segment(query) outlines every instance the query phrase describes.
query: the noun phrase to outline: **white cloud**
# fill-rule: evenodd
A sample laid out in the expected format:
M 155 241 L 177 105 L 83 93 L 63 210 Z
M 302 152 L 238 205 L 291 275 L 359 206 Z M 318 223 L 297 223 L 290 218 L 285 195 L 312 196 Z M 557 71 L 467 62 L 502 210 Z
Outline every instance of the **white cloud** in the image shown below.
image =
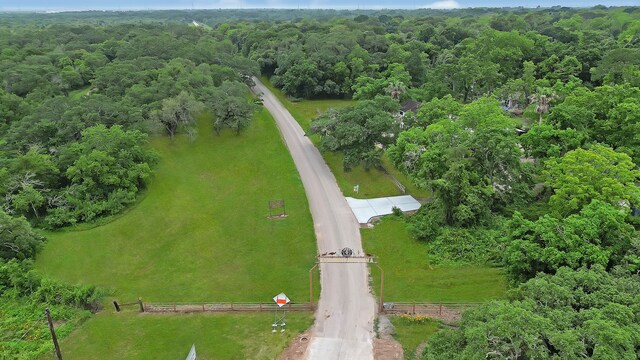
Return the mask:
M 433 9 L 452 9 L 461 8 L 461 5 L 455 0 L 440 0 L 423 6 L 422 8 Z

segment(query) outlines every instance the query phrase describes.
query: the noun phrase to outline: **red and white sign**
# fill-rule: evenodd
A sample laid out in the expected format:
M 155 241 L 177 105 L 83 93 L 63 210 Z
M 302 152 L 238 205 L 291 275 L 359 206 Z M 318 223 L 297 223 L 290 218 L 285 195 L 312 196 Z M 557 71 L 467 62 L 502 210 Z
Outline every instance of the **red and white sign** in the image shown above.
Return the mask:
M 284 293 L 280 293 L 273 298 L 274 302 L 280 307 L 281 307 L 289 303 L 290 301 L 290 300 Z

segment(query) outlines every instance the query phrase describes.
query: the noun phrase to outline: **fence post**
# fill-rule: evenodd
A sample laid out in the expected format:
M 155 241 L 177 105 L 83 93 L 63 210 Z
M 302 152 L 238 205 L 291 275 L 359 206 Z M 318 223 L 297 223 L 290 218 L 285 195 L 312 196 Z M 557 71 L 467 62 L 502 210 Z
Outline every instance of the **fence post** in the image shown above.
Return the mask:
M 117 300 L 116 302 L 114 299 L 113 304 L 117 312 L 120 312 L 120 308 L 118 302 L 117 304 Z
M 414 301 L 413 306 L 413 314 L 415 317 L 416 313 L 416 305 Z
M 54 346 L 57 356 L 58 359 L 61 360 L 63 359 L 62 356 L 60 349 L 55 331 L 54 325 L 50 314 L 49 308 L 46 308 L 45 312 L 47 319 Z
M 144 308 L 143 303 L 141 299 L 141 297 L 138 298 L 138 303 L 140 308 L 140 312 L 144 312 L 145 311 Z
M 202 309 L 204 313 L 205 310 L 205 304 L 202 304 Z
M 442 304 L 440 304 L 439 309 L 439 316 L 442 316 Z
M 173 311 L 176 312 L 177 312 L 176 305 L 174 302 L 173 307 Z
M 234 310 L 233 303 L 229 304 L 231 305 L 230 309 L 233 311 Z

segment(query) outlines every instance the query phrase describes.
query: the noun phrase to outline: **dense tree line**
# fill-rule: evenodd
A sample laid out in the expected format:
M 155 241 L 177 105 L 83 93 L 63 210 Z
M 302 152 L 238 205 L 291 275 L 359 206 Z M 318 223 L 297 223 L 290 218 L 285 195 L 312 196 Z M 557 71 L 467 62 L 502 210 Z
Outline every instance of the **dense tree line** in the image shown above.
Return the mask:
M 147 10 L 130 11 L 126 10 L 57 12 L 0 12 L 0 26 L 5 27 L 12 27 L 26 25 L 54 25 L 67 24 L 87 26 L 125 24 L 191 23 L 195 21 L 204 25 L 212 27 L 227 26 L 226 24 L 245 21 L 256 22 L 288 22 L 308 19 L 324 21 L 337 18 L 364 19 L 371 17 L 386 19 L 397 17 L 426 17 L 435 15 L 446 16 L 458 16 L 462 17 L 498 15 L 503 16 L 507 19 L 502 21 L 513 21 L 513 14 L 524 14 L 535 11 L 551 12 L 560 15 L 574 10 L 570 8 L 556 6 L 551 8 L 535 10 L 524 8 L 476 8 L 449 10 L 421 9 L 392 9 L 374 10 L 366 9 L 352 10 L 318 9 L 243 9 Z M 599 5 L 598 9 L 607 9 Z M 496 20 L 496 27 L 500 25 Z
M 574 79 L 594 85 L 615 84 L 627 81 L 638 86 L 638 8 L 622 8 L 612 9 L 596 8 L 580 10 L 558 8 L 516 12 L 477 9 L 452 12 L 410 12 L 400 15 L 359 15 L 351 19 L 338 17 L 325 21 L 306 19 L 296 22 L 267 22 L 231 24 L 224 33 L 248 56 L 258 62 L 264 74 L 273 75 L 272 81 L 292 97 L 343 97 L 370 98 L 394 88 L 408 90 L 405 95 L 421 100 L 428 100 L 449 94 L 466 102 L 494 92 L 507 106 L 521 109 L 529 104 L 538 87 L 551 87 L 558 81 L 565 83 Z
M 509 301 L 497 301 L 464 313 L 458 330 L 442 330 L 429 341 L 423 359 L 571 359 L 584 358 L 607 359 L 637 359 L 640 343 L 638 321 L 638 297 L 640 293 L 640 282 L 634 277 L 612 275 L 597 266 L 590 269 L 581 269 L 577 271 L 567 268 L 559 269 L 557 275 L 540 274 L 511 292 Z

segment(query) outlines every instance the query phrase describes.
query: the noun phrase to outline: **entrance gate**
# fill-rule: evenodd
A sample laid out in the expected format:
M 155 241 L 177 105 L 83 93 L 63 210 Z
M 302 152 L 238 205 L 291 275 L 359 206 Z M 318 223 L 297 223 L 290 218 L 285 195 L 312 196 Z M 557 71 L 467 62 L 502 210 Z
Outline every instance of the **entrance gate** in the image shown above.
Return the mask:
M 348 248 L 344 248 L 337 252 L 325 253 L 317 256 L 317 261 L 309 271 L 309 296 L 310 294 L 309 302 L 313 308 L 313 270 L 317 268 L 319 264 L 325 263 L 340 264 L 358 263 L 375 264 L 380 271 L 380 284 L 379 307 L 379 311 L 382 313 L 384 305 L 384 272 L 378 263 L 378 258 L 372 255 L 366 254 L 364 256 L 354 255 L 353 249 Z

